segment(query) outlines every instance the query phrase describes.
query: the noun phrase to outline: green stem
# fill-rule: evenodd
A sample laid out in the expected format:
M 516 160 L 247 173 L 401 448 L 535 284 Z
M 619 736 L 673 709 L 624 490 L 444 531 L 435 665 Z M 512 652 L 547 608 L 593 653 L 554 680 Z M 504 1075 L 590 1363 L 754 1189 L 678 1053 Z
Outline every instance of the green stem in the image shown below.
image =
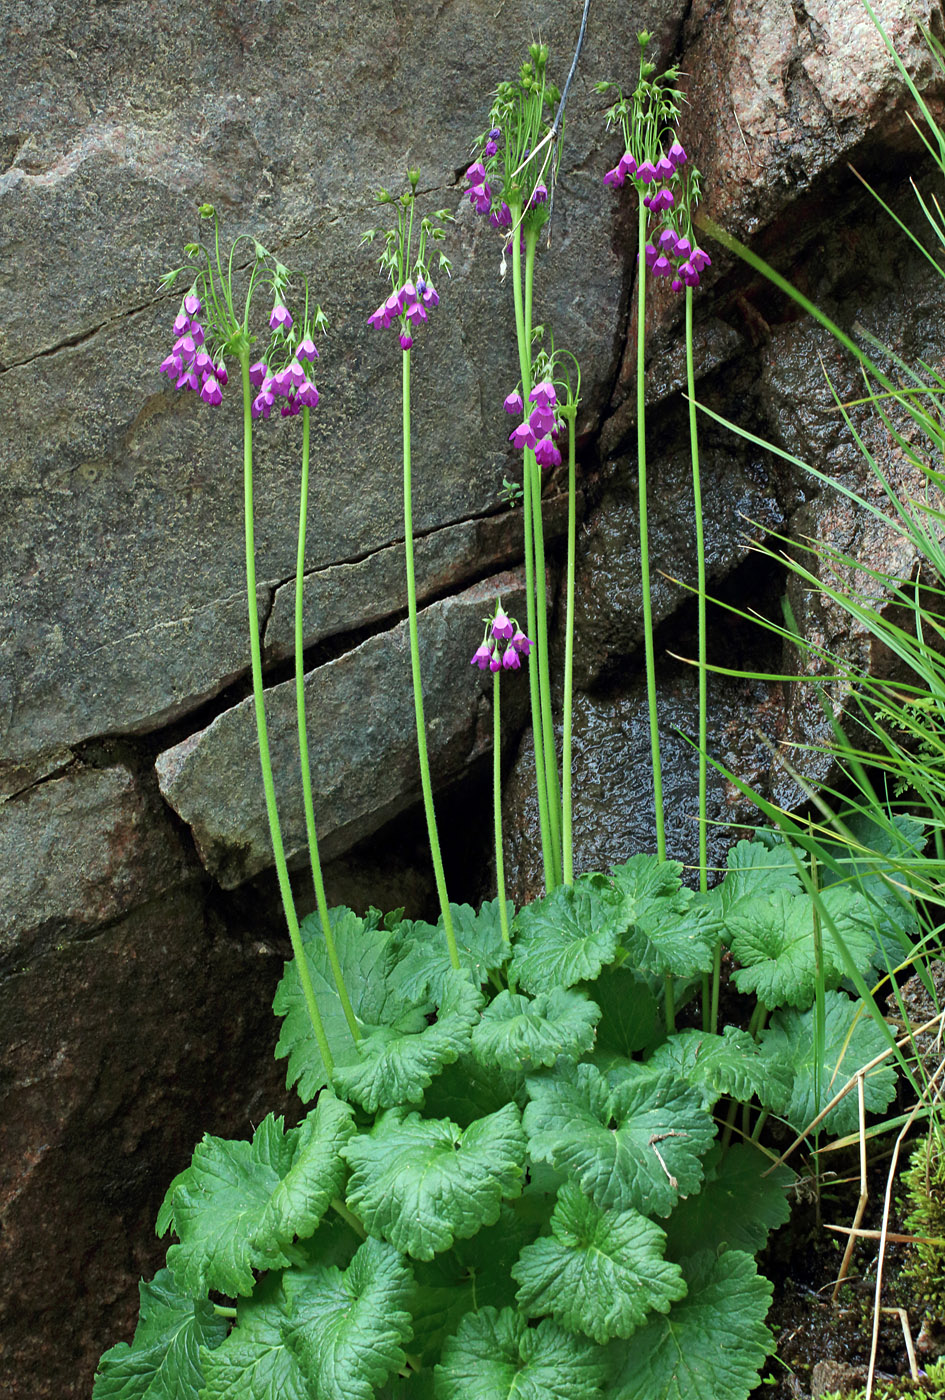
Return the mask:
M 451 964 L 456 970 L 461 967 L 449 903 L 436 823 L 426 739 L 419 651 L 412 514 L 411 448 L 410 431 L 410 351 L 405 349 L 402 353 L 403 369 L 402 403 L 403 407 L 403 475 L 406 565 L 411 662 L 420 773 L 426 822 L 437 891 Z
M 540 832 L 546 893 L 550 893 L 557 884 L 550 840 L 550 831 L 543 745 L 541 735 L 538 671 L 531 663 L 528 668 L 531 716 Z M 524 453 L 523 501 L 524 557 L 526 580 L 526 612 L 527 634 L 534 641 L 536 637 L 535 573 L 529 457 L 534 455 L 526 449 Z M 513 233 L 513 298 L 524 402 L 530 391 L 530 349 L 525 342 L 520 238 L 514 235 L 521 213 L 521 206 L 511 205 Z
M 568 418 L 569 452 L 568 483 L 568 514 L 565 654 L 563 698 L 562 799 L 562 842 L 563 880 L 566 885 L 573 884 L 572 801 L 572 722 L 575 569 L 576 561 L 576 474 L 575 415 L 573 411 Z
M 560 882 L 562 871 L 560 820 L 561 802 L 552 714 L 547 619 L 546 575 L 541 498 L 543 475 L 533 452 L 526 457 L 532 492 L 532 520 L 535 556 L 535 581 L 537 624 L 537 652 L 542 743 L 543 747 L 550 836 L 556 883 Z M 531 387 L 531 351 L 534 266 L 537 236 L 533 230 L 526 234 L 524 333 L 529 372 L 527 387 L 523 383 L 523 400 L 527 404 Z
M 664 980 L 664 998 L 666 1029 L 669 1034 L 673 1033 L 675 1028 L 674 980 L 672 974 L 666 973 Z
M 511 943 L 507 908 L 504 863 L 501 798 L 501 735 L 500 712 L 500 672 L 496 670 L 493 674 L 494 683 L 493 696 L 494 722 L 493 727 L 493 775 L 494 797 L 494 823 L 497 895 L 499 900 L 500 922 L 502 937 L 506 945 Z
M 310 412 L 307 406 L 303 408 L 303 438 L 295 602 L 295 670 L 298 728 L 303 800 L 311 868 L 318 912 L 334 982 L 351 1035 L 357 1043 L 362 1037 L 346 988 L 330 921 L 319 853 L 314 811 L 307 733 L 304 664 L 304 574 L 310 456 Z
M 763 1003 L 758 1002 L 751 1016 L 747 1029 L 752 1038 L 756 1039 L 763 1027 L 768 1014 L 767 1009 Z
M 331 1207 L 363 1241 L 367 1238 L 367 1231 L 357 1215 L 349 1209 L 339 1197 L 334 1197 L 331 1201 Z
M 757 1117 L 754 1128 L 751 1134 L 751 1141 L 756 1142 L 759 1140 L 761 1133 L 769 1115 L 769 1111 L 765 1109 L 760 1111 Z
M 214 1303 L 213 1308 L 215 1315 L 232 1319 L 235 1319 L 238 1315 L 237 1308 L 226 1306 Z
M 639 251 L 638 270 L 637 379 L 637 424 L 639 513 L 645 657 L 656 829 L 657 855 L 661 861 L 666 859 L 666 850 L 656 688 L 653 625 L 652 615 L 648 542 L 645 419 L 645 349 L 646 271 L 645 255 L 647 210 L 643 203 L 644 190 L 642 184 L 639 189 L 638 243 Z
M 247 588 L 253 693 L 261 767 L 272 846 L 279 887 L 300 983 L 326 1074 L 330 1078 L 333 1073 L 334 1063 L 317 1004 L 294 904 L 283 845 L 275 794 L 269 747 L 263 688 L 259 623 L 256 593 L 253 505 L 252 420 L 252 388 L 249 377 L 249 347 L 240 351 L 244 408 L 244 506 Z

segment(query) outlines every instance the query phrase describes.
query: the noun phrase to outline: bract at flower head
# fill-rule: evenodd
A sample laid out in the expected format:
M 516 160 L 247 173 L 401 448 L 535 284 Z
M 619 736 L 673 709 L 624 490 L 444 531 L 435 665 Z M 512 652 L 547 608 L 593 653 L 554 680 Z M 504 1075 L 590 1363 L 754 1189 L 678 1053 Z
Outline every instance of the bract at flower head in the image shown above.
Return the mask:
M 293 323 L 293 319 L 287 308 L 282 303 L 278 302 L 273 307 L 269 320 L 270 328 L 274 331 L 282 331 L 286 334 L 292 327 Z

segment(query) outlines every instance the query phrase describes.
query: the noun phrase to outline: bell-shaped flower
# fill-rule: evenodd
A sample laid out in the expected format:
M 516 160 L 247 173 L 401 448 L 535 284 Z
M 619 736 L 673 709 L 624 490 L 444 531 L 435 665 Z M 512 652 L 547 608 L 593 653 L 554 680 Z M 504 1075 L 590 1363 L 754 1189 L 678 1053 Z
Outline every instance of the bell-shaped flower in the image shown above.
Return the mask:
M 288 380 L 296 390 L 305 382 L 307 377 L 306 372 L 296 357 L 289 365 L 285 371 Z
M 619 166 L 607 171 L 603 179 L 603 184 L 615 187 L 621 187 L 625 182 L 625 176 Z
M 409 334 L 402 332 L 399 336 L 399 343 L 402 350 L 407 351 L 411 349 L 413 343 L 413 339 Z
M 546 379 L 535 385 L 529 393 L 529 402 L 546 407 L 557 405 L 557 396 L 555 387 L 552 381 Z
M 273 307 L 269 320 L 270 328 L 274 331 L 282 331 L 287 334 L 292 327 L 293 323 L 293 319 L 287 308 L 281 302 L 277 302 Z
M 204 402 L 213 405 L 219 405 L 222 401 L 222 390 L 215 376 L 211 374 L 206 379 L 200 392 L 200 396 Z
M 651 269 L 654 276 L 659 277 L 671 276 L 673 270 L 672 265 L 669 260 L 664 254 L 660 254 L 654 261 Z
M 301 410 L 302 405 L 298 399 L 297 395 L 293 394 L 286 403 L 281 407 L 281 415 L 285 417 L 298 415 Z
M 490 158 L 497 153 L 498 147 L 497 141 L 490 138 L 486 143 L 484 147 L 484 155 L 488 158 Z
M 196 354 L 194 358 L 194 368 L 205 377 L 209 373 L 213 371 L 213 362 L 210 355 L 205 349 L 201 348 Z
M 521 629 L 515 631 L 510 644 L 521 654 L 527 657 L 530 653 L 534 644 Z
M 173 377 L 180 375 L 183 366 L 181 356 L 172 352 L 162 361 L 158 372 Z
M 624 177 L 636 175 L 638 170 L 637 163 L 630 151 L 626 151 L 618 163 L 617 169 L 620 170 Z
M 658 255 L 657 250 L 651 243 L 646 243 L 644 252 L 646 265 L 651 268 Z
M 691 261 L 694 268 L 700 272 L 706 267 L 711 265 L 712 259 L 705 251 L 698 247 L 693 250 L 691 257 Z
M 181 374 L 176 382 L 175 387 L 179 389 L 185 389 L 197 391 L 198 387 L 198 375 L 191 365 L 183 366 Z
M 496 639 L 506 641 L 511 640 L 515 631 L 515 627 L 500 605 L 497 610 L 493 619 L 491 629 L 492 634 Z
M 487 182 L 483 182 L 472 187 L 470 191 L 470 202 L 480 214 L 488 214 L 491 207 L 491 188 Z
M 260 360 L 249 367 L 249 378 L 251 383 L 254 387 L 259 388 L 268 375 L 268 368 L 266 363 Z
M 498 209 L 492 209 L 489 216 L 490 222 L 493 228 L 507 227 L 511 227 L 512 219 L 511 212 L 507 203 L 503 200 Z
M 522 415 L 524 408 L 523 401 L 520 393 L 516 389 L 506 397 L 504 401 L 504 408 L 507 413 L 515 415 Z
M 221 358 L 216 364 L 214 368 L 216 377 L 221 385 L 225 387 L 228 382 L 228 375 L 224 361 Z
M 319 395 L 317 389 L 313 383 L 306 379 L 298 389 L 295 396 L 300 406 L 310 408 L 316 407 L 319 401 Z
M 555 426 L 554 410 L 550 405 L 538 404 L 529 415 L 528 421 L 536 439 L 540 438 L 553 431 Z
M 253 401 L 251 408 L 251 413 L 253 420 L 261 417 L 268 419 L 275 400 L 275 397 L 271 390 L 263 388 Z
M 319 358 L 319 353 L 311 337 L 306 336 L 300 342 L 296 350 L 296 358 L 299 360 L 305 360 L 309 361 Z
M 270 382 L 270 391 L 276 395 L 287 398 L 291 393 L 294 386 L 288 368 L 283 368 L 272 376 Z
M 637 166 L 636 177 L 642 184 L 651 184 L 657 177 L 656 166 L 650 160 L 645 160 Z
M 685 150 L 678 140 L 674 140 L 667 154 L 670 161 L 677 167 L 685 163 L 687 159 L 687 155 Z
M 183 305 L 186 313 L 191 317 L 199 314 L 202 308 L 202 304 L 199 297 L 192 291 L 185 296 Z
M 509 440 L 515 448 L 522 450 L 527 449 L 534 449 L 536 442 L 534 431 L 527 419 L 517 427 L 509 436 Z
M 699 285 L 700 281 L 700 274 L 690 259 L 680 264 L 678 272 L 682 277 L 687 287 L 695 287 Z
M 561 453 L 550 436 L 544 436 L 537 444 L 535 450 L 536 461 L 544 469 L 559 466 L 562 460 Z
M 676 255 L 681 258 L 685 259 L 689 258 L 692 251 L 692 246 L 688 238 L 683 237 L 677 240 L 676 249 Z
M 502 662 L 503 669 L 510 670 L 520 670 L 521 662 L 519 653 L 510 642 L 503 653 Z
M 192 334 L 188 331 L 177 339 L 173 347 L 174 353 L 191 358 L 195 355 L 197 346 Z
M 425 282 L 420 296 L 421 300 L 426 307 L 432 309 L 438 306 L 439 302 L 439 296 L 435 288 L 432 284 Z
M 548 191 L 546 186 L 543 182 L 539 182 L 535 187 L 532 193 L 529 204 L 529 208 L 533 209 L 548 201 Z
M 406 310 L 406 316 L 409 321 L 415 324 L 425 322 L 428 318 L 428 314 L 426 308 L 419 302 L 415 302 Z
M 181 335 L 187 332 L 190 328 L 191 323 L 189 318 L 183 310 L 178 313 L 174 321 L 173 328 L 175 335 Z
M 492 658 L 492 645 L 488 642 L 484 640 L 474 653 L 470 661 L 471 665 L 477 666 L 482 670 L 488 669 Z
M 474 161 L 466 170 L 466 176 L 470 183 L 474 185 L 479 184 L 485 180 L 487 173 L 485 167 L 481 161 Z
M 662 180 L 668 179 L 675 173 L 675 165 L 667 156 L 661 154 L 656 164 L 656 170 L 658 178 Z
M 490 672 L 499 672 L 502 668 L 502 662 L 498 654 L 498 649 L 493 654 L 490 660 L 489 666 Z
M 672 256 L 678 245 L 677 235 L 672 228 L 668 227 L 663 229 L 659 236 L 658 241 L 662 250 L 668 255 Z
M 672 292 L 678 293 L 684 289 L 684 282 L 677 277 L 674 277 L 670 284 Z

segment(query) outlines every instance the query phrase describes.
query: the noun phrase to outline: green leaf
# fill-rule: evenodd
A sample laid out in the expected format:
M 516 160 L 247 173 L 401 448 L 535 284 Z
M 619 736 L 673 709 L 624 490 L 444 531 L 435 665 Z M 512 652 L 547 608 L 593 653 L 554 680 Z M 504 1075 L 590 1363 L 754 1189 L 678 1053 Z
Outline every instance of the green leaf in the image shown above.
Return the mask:
M 631 968 L 624 966 L 610 966 L 602 971 L 596 982 L 589 984 L 588 989 L 602 1010 L 602 1018 L 597 1029 L 596 1048 L 598 1052 L 627 1057 L 649 1045 L 653 1039 L 656 1029 L 659 1004 L 647 980 Z
M 815 1084 L 814 1007 L 803 1013 L 787 1009 L 776 1013 L 760 1038 L 762 1059 L 781 1073 L 772 1073 L 764 1103 L 800 1133 L 859 1069 L 888 1048 L 886 1040 L 862 1001 L 854 1001 L 843 992 L 826 992 L 824 1058 L 819 1074 L 819 1094 Z M 895 1096 L 896 1072 L 888 1060 L 868 1073 L 864 1081 L 865 1106 L 868 1112 L 881 1113 Z M 842 1134 L 854 1131 L 858 1122 L 858 1098 L 854 1087 L 826 1117 L 823 1126 L 829 1133 Z M 789 1085 L 785 1089 L 784 1068 L 789 1069 Z
M 582 1188 L 601 1209 L 637 1210 L 646 1215 L 668 1215 L 679 1197 L 698 1189 L 703 1176 L 699 1159 L 710 1147 L 716 1127 L 703 1107 L 701 1092 L 666 1075 L 652 1076 L 641 1065 L 638 1075 L 611 1088 L 593 1065 L 568 1066 L 562 1060 L 553 1076 L 529 1078 L 528 1085 L 532 1100 L 523 1114 L 531 1156 L 577 1176 Z
M 377 1240 L 363 1242 L 345 1271 L 317 1264 L 265 1277 L 251 1299 L 239 1302 L 237 1325 L 219 1349 L 202 1354 L 207 1381 L 199 1400 L 367 1400 L 404 1360 L 402 1345 L 411 1335 L 408 1305 L 413 1286 L 409 1268 L 395 1250 Z
M 196 1400 L 204 1379 L 199 1348 L 215 1349 L 223 1342 L 229 1327 L 228 1321 L 217 1316 L 210 1302 L 192 1299 L 181 1293 L 170 1270 L 164 1268 L 150 1282 L 140 1281 L 140 1315 L 132 1343 L 118 1343 L 102 1356 L 95 1377 L 92 1400 Z
M 506 1069 L 552 1067 L 559 1054 L 577 1059 L 592 1048 L 600 1009 L 581 992 L 556 988 L 533 999 L 505 990 L 501 991 L 486 1009 L 472 1036 L 473 1051 L 484 1065 L 491 1061 Z
M 428 1118 L 450 1118 L 463 1127 L 468 1127 L 474 1120 L 487 1116 L 513 1101 L 523 1107 L 527 1100 L 524 1074 L 517 1071 L 505 1071 L 493 1065 L 485 1066 L 476 1058 L 473 1052 L 469 1052 L 447 1067 L 437 1076 L 424 1096 L 425 1113 Z
M 340 1151 L 353 1130 L 351 1108 L 327 1093 L 300 1127 L 283 1135 L 283 1120 L 269 1115 L 256 1130 L 252 1142 L 224 1140 L 207 1135 L 194 1153 L 191 1166 L 174 1179 L 161 1216 L 171 1220 L 181 1242 L 168 1250 L 168 1264 L 181 1288 L 198 1297 L 214 1289 L 229 1296 L 250 1295 L 255 1284 L 253 1270 L 283 1267 L 291 1262 L 285 1251 L 295 1237 L 310 1236 L 344 1181 L 345 1165 Z
M 330 910 L 330 919 L 345 984 L 359 1026 L 369 1035 L 379 1027 L 393 1025 L 401 1016 L 415 1009 L 412 1003 L 390 985 L 390 975 L 400 951 L 400 930 L 389 931 L 343 907 Z M 294 959 L 287 964 L 274 998 L 274 1012 L 284 1018 L 275 1054 L 277 1059 L 288 1057 L 287 1088 L 297 1084 L 300 1097 L 308 1103 L 328 1081 L 311 1023 Z M 334 982 L 318 917 L 313 914 L 304 919 L 301 930 L 315 995 L 337 1067 L 359 1061 L 358 1051 L 348 1028 Z
M 422 1007 L 407 1012 L 390 1027 L 382 1027 L 363 1039 L 358 1048 L 359 1060 L 336 1068 L 332 1083 L 340 1094 L 359 1103 L 370 1112 L 407 1103 L 419 1103 L 435 1075 L 447 1064 L 454 1062 L 469 1045 L 473 1025 L 478 1021 L 483 998 L 479 988 L 470 983 L 467 972 L 450 970 L 443 980 L 437 1019 L 430 1025 Z
M 599 875 L 579 876 L 571 886 L 561 885 L 549 895 L 526 906 L 517 916 L 510 979 L 526 991 L 535 994 L 573 986 L 577 982 L 597 977 L 602 967 L 614 959 L 625 924 L 621 903 L 605 880 Z
M 466 1315 L 456 1335 L 444 1344 L 442 1359 L 435 1372 L 435 1400 L 597 1400 L 605 1373 L 604 1353 L 591 1342 L 566 1331 L 548 1318 L 532 1329 L 524 1316 L 506 1307 L 500 1313 L 491 1307 Z
M 302 1362 L 302 1368 L 318 1400 L 372 1400 L 376 1388 L 405 1363 L 404 1345 L 413 1335 L 409 1306 L 414 1292 L 412 1273 L 399 1252 L 375 1238 L 362 1242 L 346 1271 L 318 1265 L 284 1274 L 283 1283 L 291 1324 L 290 1345 Z
M 551 1222 L 552 1238 L 542 1238 L 524 1248 L 511 1273 L 520 1285 L 517 1303 L 529 1317 L 550 1313 L 569 1330 L 584 1332 L 603 1345 L 614 1337 L 629 1337 L 651 1310 L 667 1313 L 672 1302 L 684 1296 L 686 1289 L 679 1266 L 663 1259 L 666 1240 L 664 1231 L 635 1211 L 601 1210 L 570 1181 L 561 1188 Z
M 705 907 L 694 901 L 694 891 L 680 887 L 680 863 L 660 860 L 656 856 L 638 855 L 612 870 L 617 890 L 623 900 L 624 920 L 627 927 L 622 940 L 630 965 L 644 972 L 689 977 L 712 967 L 716 932 Z
M 727 917 L 741 901 L 758 896 L 769 896 L 780 889 L 791 895 L 802 895 L 804 890 L 789 848 L 783 843 L 770 847 L 758 841 L 739 840 L 727 853 L 727 872 L 721 884 L 713 893 L 719 898 L 723 919 Z
M 405 954 L 393 973 L 392 984 L 403 996 L 415 1002 L 426 996 L 440 1000 L 452 968 L 441 917 L 436 926 L 421 922 L 405 926 Z M 481 985 L 507 961 L 511 951 L 502 936 L 498 898 L 484 903 L 478 913 L 469 905 L 450 904 L 450 908 L 461 966 L 471 972 L 476 985 Z M 515 912 L 510 903 L 506 905 L 510 919 Z
M 615 1400 L 746 1400 L 758 1383 L 758 1373 L 774 1342 L 765 1323 L 773 1286 L 757 1273 L 754 1261 L 748 1254 L 730 1250 L 717 1257 L 705 1251 L 692 1257 L 682 1265 L 689 1293 L 664 1316 L 656 1315 L 645 1323 L 628 1341 L 611 1344 L 616 1373 L 608 1394 Z
M 892 816 L 891 826 L 871 820 L 865 813 L 854 813 L 845 821 L 849 832 L 870 854 L 854 856 L 849 846 L 840 842 L 822 843 L 830 856 L 841 865 L 852 887 L 865 898 L 864 923 L 871 929 L 875 942 L 872 965 L 885 974 L 888 960 L 894 968 L 911 954 L 911 940 L 917 929 L 914 895 L 909 893 L 907 871 L 901 866 L 921 856 L 925 846 L 925 825 L 920 821 L 903 813 Z M 820 867 L 820 875 L 825 887 L 843 878 L 825 864 Z M 888 872 L 892 882 L 883 877 L 882 871 Z
M 748 1033 L 732 1026 L 725 1026 L 722 1036 L 692 1029 L 673 1033 L 654 1051 L 646 1062 L 646 1068 L 652 1072 L 665 1072 L 703 1089 L 706 1108 L 713 1106 L 723 1094 L 747 1104 L 756 1093 L 762 1099 L 771 1066 L 762 1062 L 758 1045 Z
M 720 1146 L 714 1146 L 704 1160 L 705 1182 L 701 1190 L 678 1205 L 665 1225 L 668 1256 L 678 1260 L 704 1249 L 720 1252 L 725 1247 L 756 1254 L 765 1245 L 769 1232 L 786 1223 L 790 1214 L 788 1194 L 795 1176 L 785 1165 L 771 1170 L 772 1160 L 750 1143 L 730 1145 L 723 1158 Z
M 515 1285 L 510 1273 L 522 1247 L 534 1239 L 540 1228 L 539 1221 L 523 1218 L 518 1208 L 503 1202 L 497 1223 L 480 1231 L 469 1240 L 456 1241 L 452 1249 L 436 1255 L 432 1261 L 417 1263 L 414 1270 L 418 1290 L 413 1304 L 414 1334 L 411 1350 L 427 1362 L 438 1357 L 444 1340 L 455 1332 L 466 1314 L 487 1306 L 499 1309 L 514 1305 Z
M 768 897 L 756 897 L 743 901 L 728 917 L 729 940 L 733 954 L 743 966 L 735 971 L 732 978 L 741 993 L 754 993 L 766 1007 L 807 1006 L 813 1001 L 818 981 L 814 939 L 814 903 L 807 895 L 793 896 L 783 889 Z M 832 885 L 819 896 L 861 974 L 870 967 L 874 947 L 871 933 L 862 921 L 863 903 L 848 887 Z M 835 989 L 845 975 L 843 956 L 826 919 L 822 919 L 822 968 L 825 987 Z
M 520 1195 L 524 1176 L 525 1139 L 517 1106 L 507 1103 L 501 1110 L 462 1129 L 449 1120 L 426 1120 L 403 1109 L 392 1109 L 383 1114 L 370 1134 L 351 1139 L 344 1152 L 352 1170 L 346 1198 L 369 1232 L 383 1238 L 418 1260 L 430 1260 L 436 1252 L 449 1248 L 456 1238 L 467 1238 L 498 1219 L 501 1199 Z

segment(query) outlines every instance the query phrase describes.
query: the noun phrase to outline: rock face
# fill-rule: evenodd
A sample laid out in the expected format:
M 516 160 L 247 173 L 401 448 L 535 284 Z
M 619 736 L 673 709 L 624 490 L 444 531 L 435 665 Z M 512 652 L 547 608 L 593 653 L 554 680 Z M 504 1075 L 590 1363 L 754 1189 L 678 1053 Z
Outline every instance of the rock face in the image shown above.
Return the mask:
M 229 238 L 250 231 L 291 266 L 308 271 L 332 326 L 320 363 L 304 585 L 306 684 L 322 835 L 338 892 L 422 906 L 430 885 L 415 813 L 418 790 L 404 613 L 398 348 L 364 323 L 382 288 L 360 232 L 380 218 L 371 193 L 419 163 L 422 198 L 457 215 L 447 246 L 454 272 L 412 358 L 414 505 L 427 714 L 440 811 L 455 813 L 452 847 L 467 848 L 491 737 L 488 685 L 467 664 L 496 591 L 520 611 L 520 517 L 502 501 L 502 479 L 517 472 L 501 402 L 517 380 L 510 293 L 499 277 L 500 243 L 463 197 L 461 173 L 497 82 L 514 72 L 539 29 L 561 82 L 579 26 L 573 4 L 442 5 L 285 3 L 210 7 L 5 0 L 0 19 L 0 377 L 5 408 L 0 450 L 0 970 L 0 1032 L 6 1045 L 0 1175 L 0 1390 L 14 1400 L 86 1398 L 96 1355 L 131 1328 L 135 1277 L 158 1263 L 150 1225 L 165 1186 L 203 1130 L 240 1133 L 279 1102 L 268 1001 L 279 970 L 266 829 L 248 701 L 239 411 L 232 400 L 214 411 L 176 394 L 156 377 L 178 302 L 158 282 L 197 231 L 196 206 L 211 200 Z M 916 249 L 890 251 L 889 227 L 846 168 L 851 159 L 900 211 L 902 177 L 923 170 L 902 81 L 858 0 L 732 0 L 732 4 L 595 1 L 568 109 L 552 244 L 539 255 L 534 308 L 582 365 L 575 780 L 579 867 L 605 866 L 652 845 L 640 655 L 633 210 L 600 182 L 620 143 L 603 131 L 596 80 L 636 81 L 636 27 L 652 30 L 657 60 L 678 56 L 688 82 L 682 137 L 704 175 L 705 211 L 768 255 L 844 326 L 864 325 L 908 361 L 940 361 L 942 294 Z M 864 483 L 862 455 L 830 404 L 819 356 L 848 398 L 858 382 L 833 345 L 782 297 L 716 251 L 695 308 L 697 398 L 853 490 Z M 891 530 L 787 463 L 703 420 L 702 445 L 711 586 L 731 607 L 780 620 L 784 580 L 756 549 L 772 532 L 829 543 L 850 557 L 831 566 L 853 581 L 860 561 L 912 574 L 916 561 Z M 693 536 L 680 301 L 657 290 L 647 306 L 650 530 L 672 854 L 692 858 L 695 768 L 675 730 L 694 733 L 693 671 L 663 654 L 692 655 Z M 263 631 L 275 761 L 290 849 L 302 856 L 291 666 L 299 463 L 298 423 L 268 423 L 255 446 L 257 612 Z M 764 738 L 799 760 L 827 729 L 808 688 L 718 679 L 713 700 L 713 750 L 741 779 L 795 799 Z M 506 799 L 510 882 L 519 898 L 539 888 L 527 740 L 521 740 Z M 791 583 L 788 595 L 803 633 L 864 667 L 887 667 L 838 609 Z M 940 23 L 939 0 L 885 0 L 882 20 L 932 107 L 942 99 L 915 21 Z M 716 616 L 716 659 L 737 669 L 796 671 L 799 658 L 728 612 Z M 863 409 L 854 420 L 903 493 L 914 488 L 909 461 Z M 546 499 L 551 597 L 560 585 L 560 476 Z M 748 811 L 717 782 L 712 816 L 740 822 Z M 525 685 L 504 711 L 513 755 L 523 721 Z M 560 674 L 560 597 L 551 632 L 555 675 Z M 454 859 L 469 896 L 490 892 Z

